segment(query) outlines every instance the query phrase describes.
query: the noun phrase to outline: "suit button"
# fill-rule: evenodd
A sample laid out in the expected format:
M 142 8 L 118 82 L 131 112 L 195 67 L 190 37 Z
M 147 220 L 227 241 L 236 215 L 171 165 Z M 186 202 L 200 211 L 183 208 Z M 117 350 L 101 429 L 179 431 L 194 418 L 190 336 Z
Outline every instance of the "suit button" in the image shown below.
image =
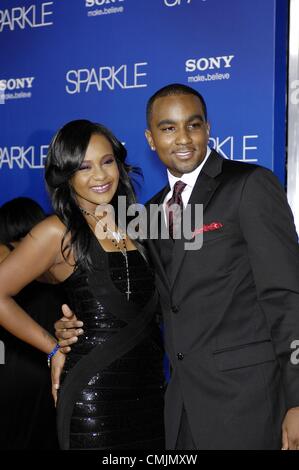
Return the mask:
M 172 305 L 171 309 L 174 314 L 177 314 L 179 311 L 179 307 L 176 305 Z
M 178 355 L 177 356 L 178 360 L 183 360 L 184 356 L 184 354 L 180 352 L 176 354 Z

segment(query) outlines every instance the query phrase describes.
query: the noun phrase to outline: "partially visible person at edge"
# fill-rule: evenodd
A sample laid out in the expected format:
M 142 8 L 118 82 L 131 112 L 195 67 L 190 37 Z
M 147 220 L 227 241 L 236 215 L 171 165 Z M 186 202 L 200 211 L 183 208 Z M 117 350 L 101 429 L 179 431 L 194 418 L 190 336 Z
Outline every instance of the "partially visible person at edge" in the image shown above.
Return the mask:
M 56 414 L 53 400 L 51 394 L 51 379 L 47 362 L 43 354 L 18 339 L 7 331 L 0 327 L 0 339 L 5 346 L 5 364 L 0 366 L 0 450 L 7 450 L 58 449 L 58 443 L 56 429 Z M 4 204 L 0 209 L 0 263 L 9 256 L 33 227 L 45 219 L 46 215 L 42 209 L 34 200 L 24 197 L 19 197 Z M 59 287 L 51 284 L 51 280 L 46 273 L 26 285 L 14 298 L 15 302 L 22 308 L 26 310 L 32 318 L 53 333 L 53 323 L 58 317 L 61 307 L 61 303 L 65 301 L 63 293 Z
M 165 343 L 172 371 L 165 398 L 166 449 L 299 449 L 299 371 L 295 361 L 291 361 L 293 340 L 299 340 L 299 247 L 292 214 L 282 187 L 271 171 L 256 165 L 227 160 L 208 146 L 210 127 L 207 118 L 207 108 L 203 97 L 195 90 L 182 84 L 171 84 L 157 91 L 148 101 L 146 137 L 150 146 L 167 168 L 168 184 L 148 203 L 163 204 L 164 211 L 175 202 L 183 210 L 189 203 L 193 209 L 197 203 L 203 205 L 203 227 L 192 226 L 193 234 L 203 234 L 203 247 L 196 251 L 184 251 L 184 239 L 168 239 L 148 240 L 148 245 L 156 270 L 156 281 L 161 300 L 165 327 Z M 56 324 L 56 334 L 66 348 L 73 342 L 78 319 L 67 310 L 63 321 Z
M 153 271 L 147 260 L 146 250 L 138 241 L 132 242 L 122 228 L 114 227 L 108 215 L 100 237 L 96 231 L 104 216 L 104 211 L 95 213 L 97 206 L 110 203 L 115 206 L 120 195 L 126 196 L 128 206 L 136 200 L 128 173 L 132 170 L 126 163 L 126 150 L 111 132 L 102 125 L 79 119 L 65 125 L 52 140 L 46 162 L 46 180 L 56 214 L 37 225 L 0 266 L 0 324 L 12 334 L 47 354 L 51 357 L 53 375 L 63 368 L 62 384 L 57 403 L 57 425 L 59 442 L 62 449 L 165 449 L 163 416 L 164 396 L 163 353 L 161 336 L 156 317 L 158 296 L 155 291 Z M 66 358 L 56 345 L 56 340 L 27 314 L 12 298 L 44 271 L 49 271 L 54 281 L 65 289 L 69 305 L 84 322 L 85 330 Z M 57 390 L 53 386 L 53 394 L 56 400 Z

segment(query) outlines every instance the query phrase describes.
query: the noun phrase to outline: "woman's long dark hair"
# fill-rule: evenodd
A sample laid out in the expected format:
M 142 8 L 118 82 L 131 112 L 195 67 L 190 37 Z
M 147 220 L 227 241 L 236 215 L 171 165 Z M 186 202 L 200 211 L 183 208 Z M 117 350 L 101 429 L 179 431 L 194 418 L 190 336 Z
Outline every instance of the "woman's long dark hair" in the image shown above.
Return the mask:
M 125 148 L 109 129 L 100 124 L 91 122 L 87 120 L 76 120 L 68 123 L 60 129 L 54 137 L 49 148 L 45 168 L 45 176 L 47 187 L 50 194 L 53 207 L 57 215 L 66 227 L 66 232 L 63 238 L 61 246 L 62 254 L 66 260 L 71 248 L 73 250 L 76 266 L 83 266 L 89 270 L 92 266 L 89 251 L 89 247 L 92 236 L 88 225 L 76 201 L 75 194 L 70 182 L 71 178 L 80 167 L 84 159 L 91 136 L 95 134 L 104 136 L 111 144 L 118 167 L 120 176 L 117 191 L 111 202 L 116 212 L 118 196 L 126 196 L 126 207 L 136 202 L 135 192 L 128 173 L 133 172 L 140 174 L 140 170 L 132 167 L 125 163 L 127 152 Z M 145 256 L 145 250 L 141 243 L 137 241 L 136 245 L 139 251 Z M 66 235 L 70 233 L 70 242 L 65 244 Z
M 2 205 L 0 209 L 0 244 L 8 244 L 19 241 L 29 233 L 33 227 L 46 218 L 46 214 L 37 202 L 36 202 L 30 198 L 24 197 L 18 197 Z

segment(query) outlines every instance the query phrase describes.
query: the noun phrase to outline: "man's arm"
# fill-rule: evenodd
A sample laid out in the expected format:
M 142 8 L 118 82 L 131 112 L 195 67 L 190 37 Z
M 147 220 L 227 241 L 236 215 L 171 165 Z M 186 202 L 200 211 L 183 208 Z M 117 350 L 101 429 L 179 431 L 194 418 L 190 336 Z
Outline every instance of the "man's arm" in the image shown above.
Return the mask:
M 249 175 L 244 186 L 239 208 L 240 214 L 240 225 L 248 247 L 248 253 L 256 285 L 258 300 L 268 322 L 276 354 L 281 366 L 286 399 L 287 408 L 292 410 L 285 418 L 289 426 L 284 426 L 284 446 L 291 448 L 299 447 L 299 407 L 299 378 L 299 366 L 291 363 L 291 345 L 294 340 L 299 340 L 299 245 L 292 214 L 288 204 L 286 196 L 276 177 L 269 170 L 258 168 Z M 285 430 L 289 428 L 289 433 Z

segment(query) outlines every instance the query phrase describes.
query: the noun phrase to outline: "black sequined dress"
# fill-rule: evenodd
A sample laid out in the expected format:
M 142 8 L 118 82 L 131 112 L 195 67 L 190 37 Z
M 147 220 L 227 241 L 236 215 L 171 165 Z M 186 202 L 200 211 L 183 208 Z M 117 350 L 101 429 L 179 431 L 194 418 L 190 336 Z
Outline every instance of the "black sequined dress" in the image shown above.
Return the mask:
M 70 306 L 80 320 L 84 321 L 84 333 L 73 346 L 67 357 L 61 381 L 58 404 L 58 433 L 61 449 L 165 449 L 163 416 L 164 396 L 163 352 L 161 334 L 156 318 L 157 300 L 154 285 L 154 274 L 138 251 L 129 251 L 128 255 L 131 290 L 129 301 L 126 296 L 127 280 L 124 256 L 121 252 L 106 253 L 101 247 L 95 237 L 92 237 L 90 251 L 94 269 L 91 273 L 79 268 L 63 283 Z

